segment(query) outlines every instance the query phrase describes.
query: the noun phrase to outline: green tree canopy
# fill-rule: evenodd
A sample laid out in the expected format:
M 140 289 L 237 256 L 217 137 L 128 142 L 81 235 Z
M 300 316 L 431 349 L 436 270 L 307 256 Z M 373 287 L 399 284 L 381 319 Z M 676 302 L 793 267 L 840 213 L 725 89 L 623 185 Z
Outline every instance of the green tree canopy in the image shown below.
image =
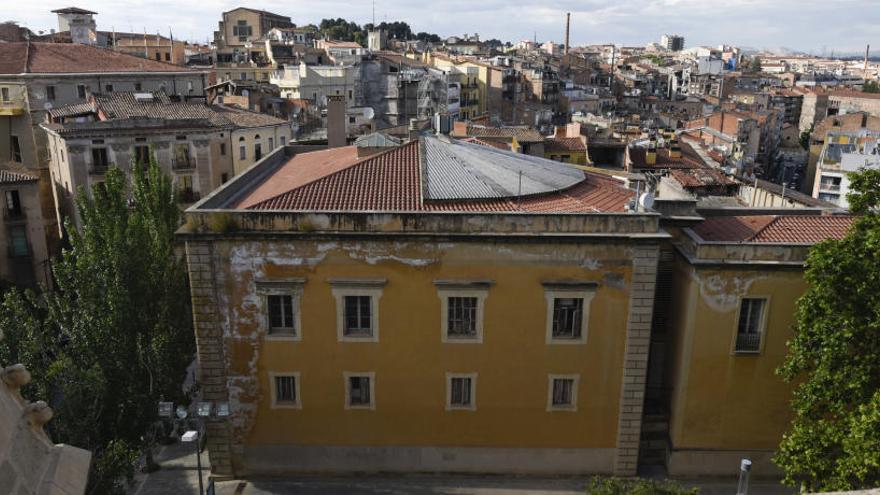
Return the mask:
M 57 289 L 40 293 L 9 291 L 0 306 L 0 326 L 4 332 L 0 345 L 0 363 L 24 363 L 32 372 L 34 380 L 24 393 L 32 399 L 47 399 L 57 414 L 48 427 L 54 440 L 89 449 L 94 453 L 88 494 L 122 493 L 124 477 L 132 475 L 140 439 L 157 415 L 157 402 L 162 398 L 179 401 L 184 399 L 181 386 L 194 354 L 194 343 L 184 262 L 174 252 L 173 235 L 179 224 L 179 213 L 171 181 L 154 162 L 146 173 L 136 166 L 132 185 L 118 168 L 110 168 L 102 186 L 94 188 L 91 196 L 80 190 L 76 201 L 82 227 L 75 231 L 68 223 L 70 246 L 53 265 Z
M 877 81 L 869 81 L 871 80 L 865 82 L 863 86 L 863 92 L 868 93 L 880 93 L 880 83 Z
M 762 69 L 762 61 L 760 57 L 756 56 L 755 56 L 750 59 L 749 65 L 749 69 L 753 72 L 760 72 Z
M 805 276 L 810 286 L 798 303 L 795 337 L 789 344 L 789 353 L 779 372 L 785 380 L 797 383 L 792 401 L 794 420 L 782 441 L 775 461 L 785 471 L 785 482 L 800 485 L 808 491 L 827 491 L 850 490 L 880 486 L 880 213 L 880 169 L 851 173 L 851 193 L 848 197 L 853 212 L 860 215 L 844 239 L 825 241 L 813 247 L 808 258 Z

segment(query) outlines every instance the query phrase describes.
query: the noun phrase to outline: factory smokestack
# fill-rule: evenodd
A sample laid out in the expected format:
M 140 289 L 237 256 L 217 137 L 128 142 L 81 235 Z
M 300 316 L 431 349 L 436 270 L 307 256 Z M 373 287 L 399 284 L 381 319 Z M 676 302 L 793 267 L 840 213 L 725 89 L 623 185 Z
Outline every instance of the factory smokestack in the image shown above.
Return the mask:
M 564 51 L 564 55 L 568 55 L 570 47 L 570 13 L 567 13 L 566 16 L 565 42 Z
M 868 74 L 869 55 L 870 49 L 870 44 L 866 45 L 866 50 L 864 62 L 864 66 L 863 70 L 864 72 L 864 76 L 867 80 Z

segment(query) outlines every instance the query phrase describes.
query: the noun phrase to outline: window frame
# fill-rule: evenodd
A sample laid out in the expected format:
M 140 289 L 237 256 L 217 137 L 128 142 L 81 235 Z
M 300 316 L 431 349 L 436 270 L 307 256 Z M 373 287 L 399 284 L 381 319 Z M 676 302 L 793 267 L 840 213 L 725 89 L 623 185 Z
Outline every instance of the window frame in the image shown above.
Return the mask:
M 337 342 L 379 342 L 379 301 L 388 280 L 384 279 L 328 279 L 335 302 L 336 307 L 337 337 Z M 346 319 L 345 310 L 345 300 L 346 296 L 370 296 L 370 315 L 371 331 L 369 335 L 346 335 L 345 328 Z
M 270 393 L 271 400 L 270 405 L 271 409 L 302 409 L 302 399 L 301 374 L 298 372 L 268 372 L 269 379 Z M 276 382 L 276 378 L 283 378 L 290 377 L 294 379 L 295 400 L 292 402 L 278 402 L 278 392 Z
M 344 408 L 347 410 L 376 410 L 375 380 L 375 372 L 355 372 L 343 371 L 344 385 Z M 350 397 L 351 399 L 351 378 L 362 378 L 365 377 L 369 379 L 369 397 L 370 401 L 369 404 L 351 404 Z
M 734 321 L 733 337 L 731 345 L 731 354 L 735 356 L 758 356 L 763 354 L 766 339 L 768 316 L 771 299 L 769 295 L 756 294 L 744 296 L 739 298 Z M 763 304 L 762 313 L 758 324 L 759 336 L 759 342 L 757 350 L 737 350 L 737 343 L 739 332 L 739 325 L 742 309 L 743 300 L 762 300 Z
M 307 278 L 289 278 L 281 280 L 256 280 L 256 293 L 260 299 L 260 309 L 261 319 L 265 340 L 290 341 L 297 342 L 302 340 L 303 331 L 301 323 L 301 315 L 303 287 L 306 282 Z M 292 300 L 293 320 L 294 327 L 292 332 L 271 332 L 271 321 L 269 311 L 269 296 L 291 296 Z
M 547 407 L 547 412 L 577 412 L 578 406 L 578 393 L 580 374 L 548 374 Z M 555 380 L 573 380 L 571 394 L 571 405 L 558 405 L 553 403 L 554 387 Z
M 28 230 L 26 225 L 20 224 L 8 225 L 8 257 L 13 259 L 18 258 L 26 258 L 32 256 L 32 249 L 28 235 Z M 14 242 L 16 238 L 15 233 L 20 233 L 23 241 L 23 251 L 20 252 L 16 250 L 17 244 Z
M 591 303 L 596 294 L 598 287 L 598 283 L 593 281 L 566 281 L 562 282 L 544 282 L 546 305 L 545 343 L 549 345 L 583 345 L 588 341 L 590 309 Z M 555 303 L 555 299 L 582 299 L 582 311 L 580 329 L 580 335 L 575 338 L 563 338 L 553 336 L 553 330 Z
M 445 372 L 446 390 L 445 411 L 473 411 L 477 410 L 476 403 L 477 383 L 478 373 L 474 372 L 471 373 Z M 470 379 L 470 388 L 469 392 L 470 402 L 466 405 L 452 404 L 452 384 L 454 379 Z
M 479 344 L 483 343 L 484 334 L 485 302 L 489 294 L 489 289 L 495 282 L 488 280 L 476 280 L 472 281 L 462 280 L 435 280 L 434 283 L 437 288 L 437 293 L 440 300 L 440 322 L 441 342 L 453 344 Z M 449 336 L 449 301 L 451 297 L 473 298 L 477 299 L 475 330 L 475 336 Z

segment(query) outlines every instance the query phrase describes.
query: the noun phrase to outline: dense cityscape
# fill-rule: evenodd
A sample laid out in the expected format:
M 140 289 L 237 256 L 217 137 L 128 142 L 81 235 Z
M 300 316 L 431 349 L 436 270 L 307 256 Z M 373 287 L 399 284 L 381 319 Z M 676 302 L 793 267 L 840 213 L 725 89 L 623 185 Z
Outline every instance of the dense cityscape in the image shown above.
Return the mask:
M 3 193 L 0 274 L 0 494 L 526 493 L 757 494 L 824 493 L 880 489 L 880 65 L 867 42 L 862 56 L 689 43 L 686 33 L 658 33 L 648 45 L 574 44 L 572 14 L 559 15 L 556 39 L 505 40 L 415 30 L 403 19 L 373 20 L 362 25 L 334 14 L 318 23 L 246 6 L 203 14 L 218 17 L 213 39 L 197 42 L 161 33 L 123 31 L 101 24 L 99 13 L 80 7 L 53 9 L 58 25 L 39 28 L 13 20 L 0 24 L 0 189 Z

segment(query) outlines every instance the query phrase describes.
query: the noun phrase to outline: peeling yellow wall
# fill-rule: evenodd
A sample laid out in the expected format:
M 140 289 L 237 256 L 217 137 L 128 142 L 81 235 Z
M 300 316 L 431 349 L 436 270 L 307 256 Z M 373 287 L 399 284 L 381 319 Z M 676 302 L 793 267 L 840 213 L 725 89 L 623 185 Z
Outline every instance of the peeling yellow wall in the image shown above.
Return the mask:
M 670 432 L 673 447 L 677 449 L 700 449 L 755 450 L 775 449 L 790 420 L 790 387 L 774 374 L 787 352 L 786 343 L 793 335 L 796 301 L 807 288 L 801 271 L 694 268 L 679 258 L 675 271 L 673 300 L 678 301 L 673 322 L 673 355 L 669 357 L 673 391 Z M 736 332 L 738 308 L 742 297 L 769 297 L 763 349 L 760 355 L 734 354 L 733 348 Z
M 215 242 L 219 307 L 224 309 L 225 340 L 233 418 L 233 443 L 244 444 L 484 446 L 489 447 L 575 447 L 614 448 L 616 440 L 632 263 L 630 248 L 622 244 L 524 243 L 344 242 L 293 241 Z M 493 279 L 486 301 L 482 344 L 441 344 L 440 303 L 434 279 Z M 545 344 L 546 302 L 542 281 L 560 279 L 597 280 L 600 286 L 590 305 L 587 345 L 549 345 Z M 335 302 L 327 278 L 388 278 L 379 302 L 379 343 L 337 343 Z M 266 340 L 253 281 L 288 277 L 306 277 L 301 310 L 301 342 Z M 343 371 L 375 371 L 376 410 L 345 410 Z M 446 372 L 477 372 L 476 411 L 445 411 Z M 547 381 L 549 374 L 580 374 L 577 412 L 547 412 Z M 302 410 L 270 408 L 269 372 L 300 372 Z

